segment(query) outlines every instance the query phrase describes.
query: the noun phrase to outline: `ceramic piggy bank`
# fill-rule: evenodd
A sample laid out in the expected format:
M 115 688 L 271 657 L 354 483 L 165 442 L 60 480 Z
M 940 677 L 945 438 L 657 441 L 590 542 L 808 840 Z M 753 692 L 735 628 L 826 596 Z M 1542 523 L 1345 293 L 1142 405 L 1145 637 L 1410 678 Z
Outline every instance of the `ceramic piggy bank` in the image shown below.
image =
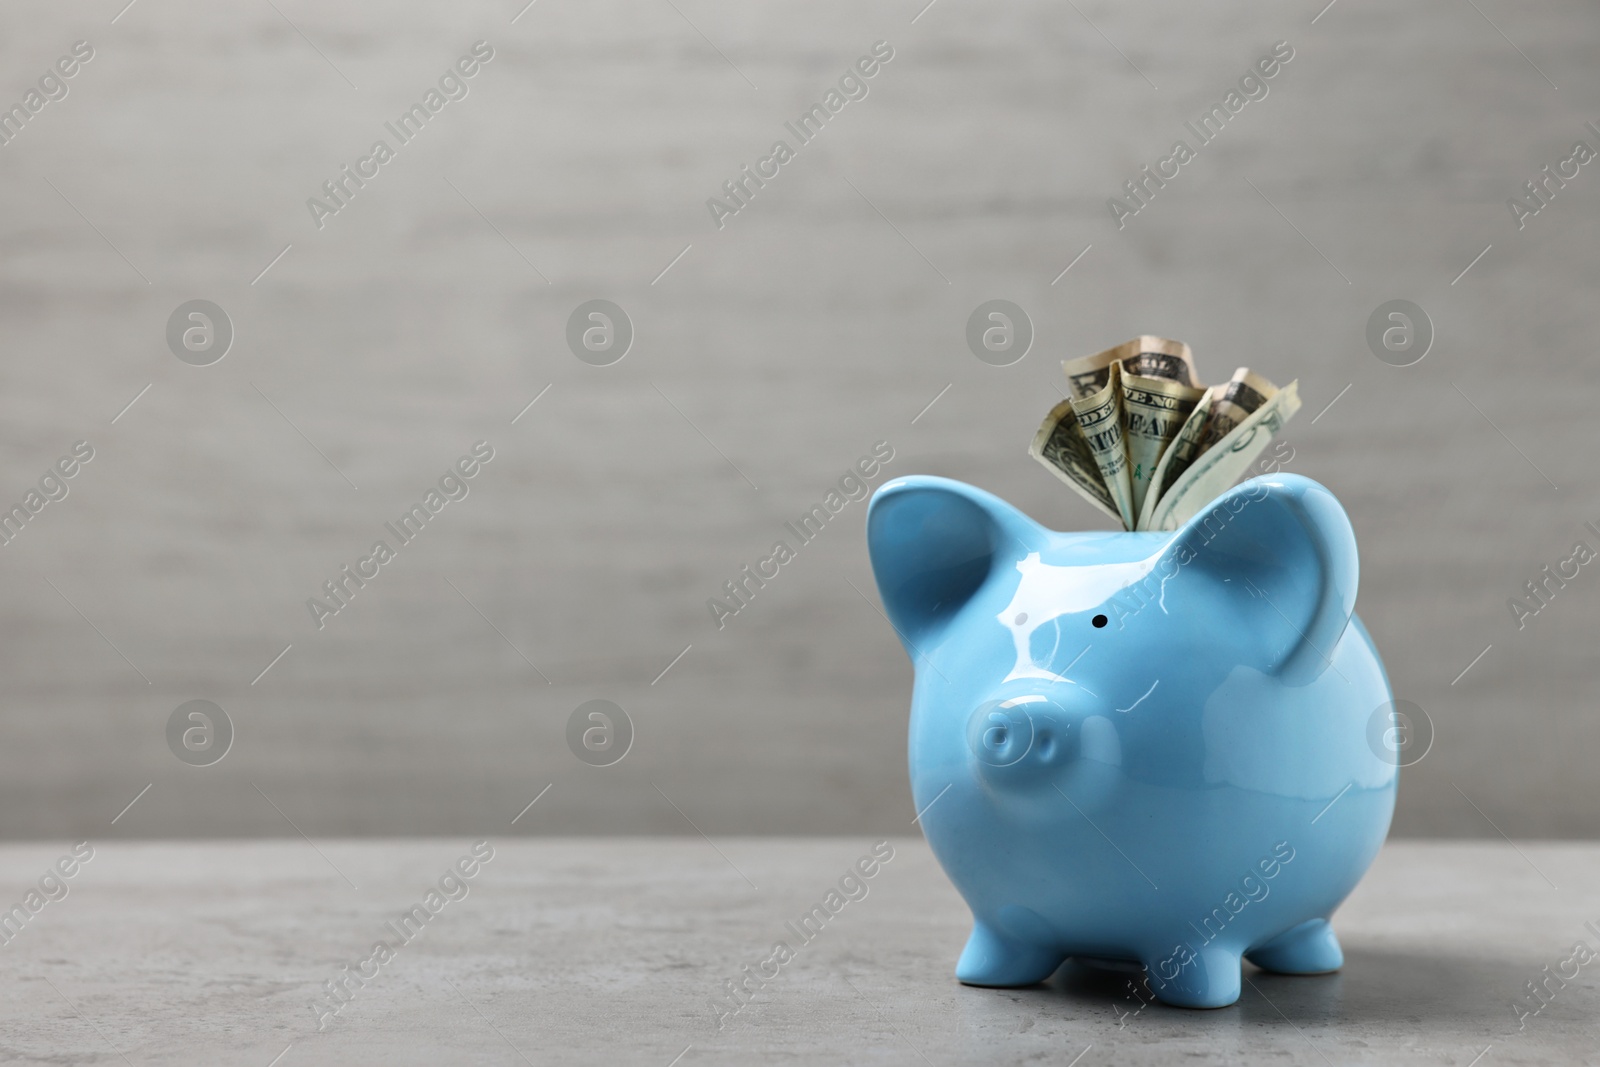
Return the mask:
M 868 546 L 885 610 L 915 665 L 908 757 L 915 805 L 931 848 L 974 914 L 973 929 L 955 969 L 961 983 L 1017 987 L 1047 979 L 1065 959 L 1142 964 L 1156 997 L 1169 1004 L 1196 1008 L 1229 1006 L 1241 993 L 1241 957 L 1271 972 L 1313 974 L 1337 970 L 1344 960 L 1329 919 L 1375 858 L 1391 821 L 1398 771 L 1394 750 L 1372 740 L 1371 726 L 1393 698 L 1379 656 L 1353 609 L 1358 583 L 1357 549 L 1348 517 L 1329 490 L 1300 476 L 1282 474 L 1241 483 L 1175 533 L 1064 533 L 1048 530 L 991 494 L 945 478 L 906 477 L 882 485 L 868 509 Z

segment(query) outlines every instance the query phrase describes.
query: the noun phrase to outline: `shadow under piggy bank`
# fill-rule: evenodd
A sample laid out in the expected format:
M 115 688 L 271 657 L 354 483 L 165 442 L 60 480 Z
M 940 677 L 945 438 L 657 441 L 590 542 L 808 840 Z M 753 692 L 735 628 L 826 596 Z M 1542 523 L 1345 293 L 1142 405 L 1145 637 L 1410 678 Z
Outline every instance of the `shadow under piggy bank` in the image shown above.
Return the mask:
M 1008 992 L 1025 1006 L 1047 1013 L 1076 1014 L 1086 1009 L 1105 1009 L 1112 1018 L 1131 1026 L 1134 1018 L 1190 1020 L 1203 1027 L 1210 1020 L 1232 1019 L 1244 1024 L 1286 1028 L 1325 1025 L 1381 1026 L 1391 1022 L 1409 1036 L 1423 1019 L 1431 1030 L 1484 1031 L 1488 1038 L 1516 1029 L 1514 1012 L 1508 1007 L 1533 969 L 1529 961 L 1361 948 L 1350 949 L 1340 972 L 1314 976 L 1287 976 L 1250 968 L 1245 972 L 1246 990 L 1234 1006 L 1215 1013 L 1174 1012 L 1160 1003 L 1138 969 L 1110 968 L 1070 960 L 1049 979 L 1028 989 Z
M 1393 701 L 1381 660 L 1353 610 L 1359 574 L 1355 539 L 1345 512 L 1327 489 L 1301 476 L 1247 480 L 1171 533 L 1061 533 L 1048 530 L 991 494 L 948 479 L 910 476 L 882 485 L 868 509 L 868 545 L 884 608 L 915 666 L 908 756 L 914 801 L 932 851 L 973 912 L 975 926 L 955 972 L 969 986 L 1018 987 L 1040 982 L 1072 956 L 1141 965 L 1156 998 L 1176 1006 L 1218 1008 L 1240 999 L 1242 958 L 1278 974 L 1317 974 L 1339 970 L 1344 957 L 1328 920 L 1377 856 L 1393 812 L 1398 770 L 1394 751 L 1369 741 L 1373 713 Z

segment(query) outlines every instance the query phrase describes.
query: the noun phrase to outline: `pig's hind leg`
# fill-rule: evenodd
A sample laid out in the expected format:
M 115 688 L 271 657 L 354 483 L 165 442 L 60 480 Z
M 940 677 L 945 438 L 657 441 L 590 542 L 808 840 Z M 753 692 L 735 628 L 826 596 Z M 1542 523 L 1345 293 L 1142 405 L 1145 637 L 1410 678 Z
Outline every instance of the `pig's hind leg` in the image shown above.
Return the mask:
M 1245 958 L 1262 969 L 1288 975 L 1308 975 L 1328 973 L 1339 970 L 1343 963 L 1343 952 L 1327 918 L 1316 918 L 1303 923 L 1248 952 Z
M 1056 971 L 1065 958 L 1065 954 L 1057 949 L 1024 943 L 1000 935 L 980 920 L 975 922 L 973 930 L 957 964 L 956 976 L 962 984 L 987 987 L 1017 987 L 1030 985 L 1043 981 Z

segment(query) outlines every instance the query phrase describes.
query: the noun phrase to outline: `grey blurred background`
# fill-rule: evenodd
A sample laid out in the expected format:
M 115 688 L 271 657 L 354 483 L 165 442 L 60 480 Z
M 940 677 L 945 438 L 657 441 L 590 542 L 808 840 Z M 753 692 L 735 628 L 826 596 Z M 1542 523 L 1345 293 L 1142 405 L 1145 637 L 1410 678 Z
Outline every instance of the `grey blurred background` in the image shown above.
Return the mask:
M 903 752 L 911 669 L 876 607 L 857 502 L 719 631 L 705 604 L 880 439 L 895 450 L 883 476 L 936 472 L 985 486 L 1057 529 L 1101 527 L 1100 517 L 1024 455 L 1029 436 L 1058 393 L 1058 363 L 1148 331 L 1188 340 L 1211 381 L 1245 362 L 1281 383 L 1298 376 L 1306 406 L 1286 430 L 1294 469 L 1332 486 L 1353 516 L 1363 555 L 1359 610 L 1383 651 L 1398 695 L 1424 709 L 1437 734 L 1432 751 L 1402 776 L 1398 834 L 1589 837 L 1600 831 L 1595 655 L 1600 579 L 1587 568 L 1519 631 L 1506 602 L 1600 520 L 1594 445 L 1598 167 L 1586 166 L 1520 231 L 1505 201 L 1600 121 L 1600 15 L 1591 4 L 1453 0 L 1176 3 L 922 1 L 734 4 L 709 0 L 354 5 L 98 0 L 8 5 L 0 18 L 0 101 L 15 102 L 80 38 L 95 55 L 0 151 L 5 359 L 0 366 L 0 502 L 10 505 L 81 438 L 96 455 L 0 554 L 0 835 L 10 838 L 458 833 L 895 833 L 913 829 Z M 895 51 L 869 88 L 719 231 L 705 202 L 738 174 L 880 39 Z M 305 605 L 479 439 L 495 459 L 321 631 Z M 1282 39 L 1295 58 L 1121 231 L 1106 204 Z M 479 39 L 495 57 L 320 230 L 305 201 L 357 159 Z M 1420 303 L 1437 333 L 1426 359 L 1403 369 L 1376 360 L 1363 335 L 1372 310 L 1396 297 Z M 216 701 L 237 731 L 225 760 L 201 769 L 175 759 L 164 734 L 173 709 L 192 698 Z M 992 297 L 1019 303 L 1037 331 L 1027 358 L 997 369 L 967 350 L 966 317 Z M 626 359 L 591 367 L 567 349 L 567 317 L 593 297 L 619 303 L 637 330 Z M 587 767 L 568 750 L 568 716 L 596 697 L 626 709 L 636 737 L 621 763 Z M 191 298 L 217 302 L 237 333 L 220 363 L 191 367 L 167 349 L 167 318 Z

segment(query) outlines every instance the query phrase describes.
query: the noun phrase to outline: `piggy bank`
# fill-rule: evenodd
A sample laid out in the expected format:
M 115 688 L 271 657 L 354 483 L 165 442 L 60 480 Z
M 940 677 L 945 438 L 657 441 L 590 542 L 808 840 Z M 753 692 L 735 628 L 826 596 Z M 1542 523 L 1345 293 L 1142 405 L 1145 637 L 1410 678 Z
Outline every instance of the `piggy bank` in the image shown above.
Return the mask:
M 955 969 L 959 982 L 1010 988 L 1046 980 L 1067 957 L 1105 966 L 1142 965 L 1156 998 L 1177 1007 L 1223 1007 L 1240 997 L 1241 959 L 1285 975 L 1338 970 L 1344 959 L 1329 919 L 1375 858 L 1390 824 L 1399 773 L 1395 752 L 1381 740 L 1392 696 L 1378 652 L 1353 610 L 1358 580 L 1357 548 L 1347 515 L 1329 490 L 1299 475 L 1254 478 L 1227 492 L 1176 532 L 1051 532 L 988 492 L 937 477 L 902 477 L 881 486 L 868 508 L 869 551 L 885 611 L 915 666 L 908 759 L 915 806 L 931 849 L 973 913 L 973 929 Z

